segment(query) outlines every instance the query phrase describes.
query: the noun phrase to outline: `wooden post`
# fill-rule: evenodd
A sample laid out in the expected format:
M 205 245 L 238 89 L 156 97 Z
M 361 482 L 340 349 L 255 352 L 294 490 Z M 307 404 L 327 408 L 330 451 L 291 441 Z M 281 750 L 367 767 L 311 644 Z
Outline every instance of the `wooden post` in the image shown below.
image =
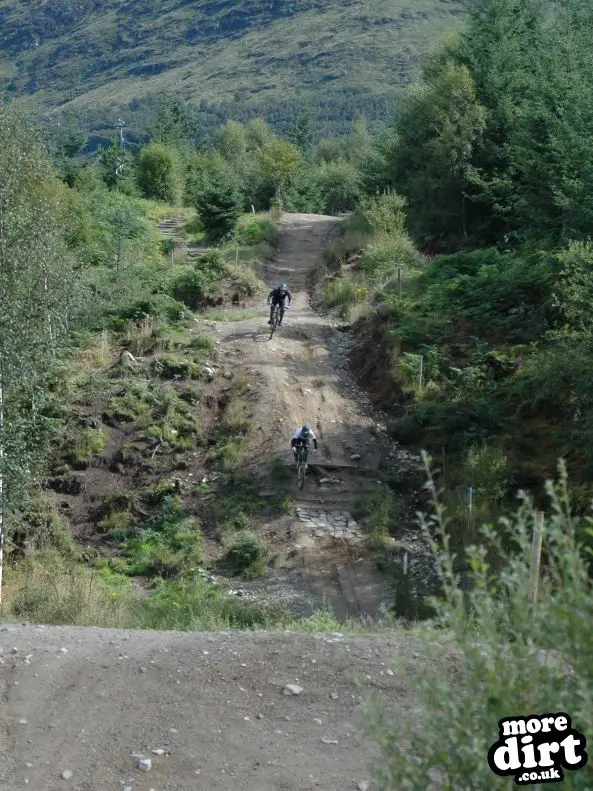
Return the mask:
M 399 297 L 401 300 L 402 294 L 402 285 L 401 272 L 401 268 L 398 267 L 397 273 L 397 277 L 398 289 Z
M 407 577 L 408 569 L 408 552 L 404 552 L 403 563 L 403 575 Z
M 422 390 L 423 378 L 423 355 L 421 355 L 420 357 L 420 361 L 419 382 L 419 392 L 423 391 Z
M 534 605 L 537 601 L 539 583 L 542 545 L 544 525 L 544 515 L 542 511 L 537 511 L 535 517 L 534 530 L 532 544 L 531 572 L 530 579 L 529 598 Z
M 471 533 L 472 520 L 473 502 L 473 493 L 474 491 L 472 486 L 468 486 L 468 533 Z
M 257 213 L 255 212 L 255 208 L 253 204 L 251 204 L 252 215 L 253 214 Z

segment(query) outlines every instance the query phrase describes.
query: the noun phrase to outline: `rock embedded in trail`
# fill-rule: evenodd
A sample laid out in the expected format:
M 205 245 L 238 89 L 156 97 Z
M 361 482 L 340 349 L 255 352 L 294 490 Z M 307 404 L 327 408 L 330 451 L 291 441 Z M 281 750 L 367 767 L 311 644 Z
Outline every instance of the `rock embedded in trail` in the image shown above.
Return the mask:
M 289 684 L 284 687 L 283 692 L 284 695 L 295 696 L 299 695 L 303 692 L 303 688 L 298 685 Z

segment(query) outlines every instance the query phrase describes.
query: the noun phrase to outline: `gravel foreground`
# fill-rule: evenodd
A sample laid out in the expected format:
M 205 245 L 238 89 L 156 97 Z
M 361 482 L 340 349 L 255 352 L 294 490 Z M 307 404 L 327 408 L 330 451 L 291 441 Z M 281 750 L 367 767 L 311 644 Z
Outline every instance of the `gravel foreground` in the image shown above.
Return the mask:
M 259 632 L 182 633 L 44 626 L 0 626 L 0 789 L 7 791 L 27 788 L 42 791 L 284 791 L 372 789 L 369 768 L 375 746 L 364 737 L 361 722 L 361 700 L 372 692 L 398 711 L 407 708 L 409 689 L 391 669 L 395 656 L 411 651 L 392 635 L 357 636 Z

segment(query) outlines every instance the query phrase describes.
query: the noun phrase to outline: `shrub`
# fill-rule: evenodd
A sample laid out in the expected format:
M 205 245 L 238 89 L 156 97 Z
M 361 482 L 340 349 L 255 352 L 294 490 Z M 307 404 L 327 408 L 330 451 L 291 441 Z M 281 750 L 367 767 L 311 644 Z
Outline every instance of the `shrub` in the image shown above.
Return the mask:
M 281 614 L 267 609 L 258 604 L 244 602 L 226 594 L 217 587 L 209 584 L 199 577 L 197 572 L 180 581 L 158 582 L 151 594 L 142 601 L 134 611 L 132 623 L 136 628 L 161 630 L 166 629 L 189 631 L 219 631 L 229 629 L 244 629 L 271 628 L 280 621 Z
M 380 791 L 422 791 L 427 788 L 458 788 L 461 777 L 464 788 L 478 791 L 493 787 L 493 776 L 487 761 L 488 750 L 497 738 L 500 718 L 563 711 L 569 713 L 576 729 L 587 734 L 593 731 L 593 639 L 589 625 L 593 610 L 593 590 L 587 559 L 577 537 L 584 527 L 591 530 L 591 519 L 577 520 L 572 514 L 565 473 L 562 469 L 560 483 L 546 485 L 551 504 L 544 527 L 544 571 L 536 604 L 530 601 L 531 569 L 531 535 L 535 517 L 533 504 L 526 498 L 512 518 L 501 520 L 497 528 L 483 527 L 481 545 L 465 548 L 466 581 L 462 588 L 449 547 L 446 513 L 438 502 L 434 483 L 430 481 L 435 515 L 420 524 L 434 554 L 444 595 L 433 603 L 436 609 L 435 620 L 416 632 L 420 642 L 421 662 L 417 653 L 407 669 L 413 674 L 414 716 L 402 720 L 400 710 L 390 712 L 375 700 L 367 706 L 368 725 L 379 743 L 380 753 L 374 776 Z M 589 765 L 567 780 L 567 787 L 586 789 L 593 784 L 593 768 Z M 406 669 L 398 667 L 400 678 Z
M 269 550 L 263 538 L 255 533 L 243 530 L 227 540 L 227 549 L 225 560 L 233 574 L 242 574 L 249 579 L 254 579 L 265 575 L 270 555 Z
M 179 576 L 192 567 L 200 565 L 203 559 L 202 537 L 198 518 L 184 516 L 177 501 L 173 498 L 166 498 L 159 516 L 147 526 L 137 530 L 135 535 L 124 542 L 124 549 L 128 559 L 128 573 L 132 575 L 152 575 L 168 578 Z
M 235 239 L 238 245 L 254 245 L 262 242 L 266 242 L 271 245 L 275 245 L 277 238 L 277 231 L 274 225 L 265 214 L 256 215 L 250 214 L 240 216 L 235 227 Z
M 183 190 L 183 182 L 181 172 L 181 161 L 177 151 L 160 143 L 153 143 L 141 149 L 138 161 L 138 173 L 137 177 L 139 186 L 145 197 L 174 204 L 180 203 Z
M 347 212 L 353 210 L 359 201 L 361 192 L 360 175 L 354 165 L 345 161 L 336 161 L 324 165 L 319 176 L 319 189 L 324 205 L 324 211 L 329 214 L 335 214 Z
M 387 278 L 395 274 L 398 268 L 407 269 L 413 269 L 419 265 L 419 254 L 407 234 L 397 234 L 385 235 L 373 242 L 364 249 L 358 265 L 360 269 L 366 271 L 371 277 Z

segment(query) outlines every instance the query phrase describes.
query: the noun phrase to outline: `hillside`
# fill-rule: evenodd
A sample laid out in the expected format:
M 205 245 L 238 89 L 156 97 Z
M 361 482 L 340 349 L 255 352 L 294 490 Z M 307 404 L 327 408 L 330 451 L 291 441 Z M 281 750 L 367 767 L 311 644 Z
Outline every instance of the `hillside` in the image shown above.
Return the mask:
M 429 47 L 447 28 L 459 25 L 465 0 L 298 0 L 263 2 L 259 0 L 218 0 L 186 2 L 143 0 L 122 4 L 109 0 L 62 0 L 49 3 L 0 1 L 0 95 L 22 98 L 46 109 L 71 109 L 95 131 L 123 114 L 132 127 L 142 122 L 145 99 L 158 91 L 177 91 L 200 105 L 205 126 L 216 116 L 242 117 L 260 111 L 281 126 L 295 114 L 295 102 L 311 99 L 323 126 L 330 131 L 363 110 L 371 119 L 389 114 L 396 88 L 416 78 Z

